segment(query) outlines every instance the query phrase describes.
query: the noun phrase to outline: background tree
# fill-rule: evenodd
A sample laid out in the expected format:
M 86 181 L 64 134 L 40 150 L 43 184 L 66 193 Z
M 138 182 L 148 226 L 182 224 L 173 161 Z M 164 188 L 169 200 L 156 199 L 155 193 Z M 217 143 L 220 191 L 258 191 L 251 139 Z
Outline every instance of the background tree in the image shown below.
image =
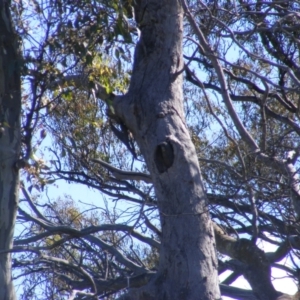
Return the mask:
M 156 289 L 148 289 L 162 272 L 167 277 L 160 277 L 159 283 L 184 280 L 186 263 L 200 255 L 197 230 L 200 226 L 187 223 L 197 219 L 200 223 L 208 216 L 195 217 L 200 210 L 209 211 L 213 220 L 218 252 L 220 275 L 230 269 L 231 273 L 220 285 L 222 294 L 238 299 L 275 299 L 280 295 L 272 283 L 271 268 L 282 269 L 298 283 L 299 229 L 299 193 L 298 170 L 299 140 L 299 1 L 192 1 L 181 3 L 185 14 L 183 47 L 185 64 L 179 58 L 181 52 L 180 31 L 176 30 L 176 13 L 169 15 L 177 6 L 160 11 L 161 7 L 152 0 L 145 9 L 143 1 L 136 3 L 133 11 L 130 1 L 78 2 L 76 6 L 69 2 L 50 1 L 24 7 L 21 0 L 14 10 L 19 32 L 23 38 L 24 56 L 27 62 L 24 79 L 24 104 L 23 145 L 28 183 L 24 180 L 22 201 L 19 211 L 19 225 L 23 229 L 14 244 L 15 257 L 13 264 L 24 287 L 24 298 L 46 299 L 58 297 L 85 299 L 93 296 L 117 298 L 128 294 L 127 288 L 147 287 L 150 294 Z M 85 211 L 69 199 L 50 201 L 34 195 L 35 188 L 41 191 L 57 180 L 80 183 L 98 190 L 116 203 L 115 208 L 91 206 Z M 203 208 L 189 202 L 199 191 L 200 183 L 193 185 L 184 170 L 194 166 L 193 172 L 198 172 L 193 146 L 188 143 L 190 134 L 201 166 L 208 204 Z M 177 297 L 198 298 L 207 281 L 200 284 L 196 276 L 194 282 L 176 284 L 182 291 L 174 290 Z M 180 91 L 175 88 L 182 73 L 184 74 L 185 118 L 180 104 Z M 230 285 L 241 275 L 250 283 L 252 291 L 235 288 Z M 267 253 L 261 247 L 262 240 L 277 247 L 275 251 Z M 41 153 L 43 139 L 49 150 Z M 157 125 L 160 129 L 157 134 L 149 132 Z M 288 266 L 280 263 L 285 257 L 289 262 Z M 185 119 L 189 130 L 189 136 L 184 128 Z M 138 41 L 134 58 L 133 45 Z M 165 286 L 161 291 L 173 292 Z M 199 244 L 211 245 L 211 240 Z M 171 41 L 175 46 L 165 48 Z M 189 290 L 196 294 L 187 296 Z M 126 107 L 129 100 L 133 106 Z M 169 88 L 160 88 L 165 83 Z M 161 139 L 154 141 L 161 133 Z
M 21 145 L 20 126 L 21 94 L 20 76 L 21 60 L 19 56 L 19 42 L 18 37 L 15 33 L 11 20 L 10 10 L 9 9 L 10 1 L 0 1 L 0 34 L 1 38 L 0 57 L 0 157 L 1 161 L 0 178 L 0 225 L 0 249 L 1 253 L 0 258 L 0 299 L 7 299 L 11 300 L 16 299 L 12 282 L 11 263 L 11 256 L 9 252 L 12 247 L 14 228 L 16 217 L 19 198 L 19 169 L 19 165 L 18 161 L 20 154 L 20 143 Z

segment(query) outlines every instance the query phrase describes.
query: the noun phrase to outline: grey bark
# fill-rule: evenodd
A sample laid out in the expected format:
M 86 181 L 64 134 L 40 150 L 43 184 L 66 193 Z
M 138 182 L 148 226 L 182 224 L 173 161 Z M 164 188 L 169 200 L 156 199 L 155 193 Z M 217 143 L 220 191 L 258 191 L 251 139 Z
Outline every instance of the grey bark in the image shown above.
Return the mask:
M 223 232 L 223 231 L 218 225 L 214 224 L 215 233 L 218 251 L 233 258 L 238 260 L 243 266 L 240 271 L 244 276 L 252 287 L 252 291 L 256 298 L 260 300 L 271 300 L 276 299 L 281 294 L 275 290 L 272 284 L 271 277 L 271 265 L 269 260 L 265 253 L 249 240 L 240 238 L 242 239 L 237 240 Z
M 182 75 L 184 68 L 182 54 L 182 26 L 183 14 L 180 1 L 174 0 L 151 0 L 149 1 L 137 1 L 135 13 L 136 20 L 141 31 L 141 36 L 136 48 L 134 66 L 130 88 L 126 96 L 114 99 L 114 108 L 116 115 L 127 126 L 134 136 L 144 156 L 154 184 L 158 201 L 162 231 L 159 268 L 157 276 L 145 288 L 133 290 L 127 295 L 127 299 L 190 299 L 216 300 L 220 298 L 217 271 L 217 265 L 214 234 L 210 218 L 207 209 L 207 201 L 204 191 L 197 156 L 186 125 L 183 108 Z
M 12 300 L 16 299 L 11 276 L 11 257 L 10 253 L 6 252 L 12 248 L 13 235 L 18 201 L 19 177 L 16 163 L 19 157 L 20 147 L 20 110 L 21 108 L 19 59 L 18 46 L 18 41 L 12 26 L 10 13 L 9 9 L 10 1 L 0 0 L 0 96 L 0 159 L 1 163 L 0 168 L 0 251 L 5 251 L 0 256 L 0 300 Z

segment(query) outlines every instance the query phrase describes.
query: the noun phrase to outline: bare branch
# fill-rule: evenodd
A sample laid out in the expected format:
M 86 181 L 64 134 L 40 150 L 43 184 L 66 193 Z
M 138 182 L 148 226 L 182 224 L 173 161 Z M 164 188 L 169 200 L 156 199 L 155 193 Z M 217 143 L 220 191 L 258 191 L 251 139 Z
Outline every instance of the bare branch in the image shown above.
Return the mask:
M 111 172 L 114 177 L 120 180 L 132 180 L 143 181 L 147 183 L 152 183 L 152 179 L 151 179 L 150 175 L 138 172 L 134 172 L 121 170 L 115 167 L 114 167 L 107 163 L 99 159 L 92 159 L 90 160 L 99 164 L 107 169 Z

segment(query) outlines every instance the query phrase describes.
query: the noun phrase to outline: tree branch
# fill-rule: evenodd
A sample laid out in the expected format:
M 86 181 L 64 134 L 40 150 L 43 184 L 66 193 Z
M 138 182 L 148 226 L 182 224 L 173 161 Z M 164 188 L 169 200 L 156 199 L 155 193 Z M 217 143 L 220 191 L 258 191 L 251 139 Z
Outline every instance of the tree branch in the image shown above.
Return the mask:
M 90 160 L 99 164 L 107 169 L 111 172 L 114 177 L 120 180 L 132 180 L 143 181 L 147 183 L 152 183 L 152 179 L 150 176 L 150 175 L 144 173 L 127 171 L 121 170 L 115 167 L 114 167 L 107 163 L 99 159 L 92 159 Z

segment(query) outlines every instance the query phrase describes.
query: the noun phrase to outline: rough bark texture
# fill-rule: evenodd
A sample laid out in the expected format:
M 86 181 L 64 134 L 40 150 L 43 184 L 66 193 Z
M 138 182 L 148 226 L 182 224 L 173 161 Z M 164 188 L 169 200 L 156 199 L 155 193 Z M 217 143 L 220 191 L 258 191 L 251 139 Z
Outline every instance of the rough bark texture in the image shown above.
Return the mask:
M 223 254 L 227 255 L 232 258 L 237 259 L 242 265 L 240 269 L 241 272 L 248 281 L 252 288 L 252 291 L 256 298 L 261 300 L 270 299 L 270 300 L 275 299 L 280 295 L 274 288 L 272 284 L 271 277 L 271 267 L 270 262 L 264 252 L 249 240 L 245 239 L 241 239 L 237 240 L 223 232 L 221 228 L 214 224 L 215 234 L 217 245 L 218 250 Z
M 134 66 L 130 88 L 127 95 L 115 101 L 115 112 L 132 132 L 144 156 L 153 180 L 158 200 L 162 230 L 162 242 L 160 250 L 160 259 L 158 275 L 148 286 L 141 290 L 132 290 L 127 299 L 190 299 L 219 299 L 220 295 L 218 283 L 214 235 L 209 215 L 207 211 L 207 202 L 203 187 L 197 156 L 186 125 L 183 108 L 182 79 L 183 68 L 182 47 L 182 21 L 183 15 L 180 1 L 172 0 L 150 0 L 137 2 L 135 14 L 138 25 L 141 31 L 141 37 L 136 49 Z
M 11 277 L 11 255 L 5 252 L 12 248 L 13 235 L 18 201 L 19 178 L 18 173 L 15 167 L 16 162 L 19 157 L 20 145 L 20 110 L 21 106 L 19 61 L 18 50 L 18 43 L 11 22 L 9 9 L 10 1 L 0 0 L 0 75 L 0 158 L 1 162 L 0 171 L 0 251 L 4 251 L 0 256 L 0 300 L 11 300 L 16 299 Z

